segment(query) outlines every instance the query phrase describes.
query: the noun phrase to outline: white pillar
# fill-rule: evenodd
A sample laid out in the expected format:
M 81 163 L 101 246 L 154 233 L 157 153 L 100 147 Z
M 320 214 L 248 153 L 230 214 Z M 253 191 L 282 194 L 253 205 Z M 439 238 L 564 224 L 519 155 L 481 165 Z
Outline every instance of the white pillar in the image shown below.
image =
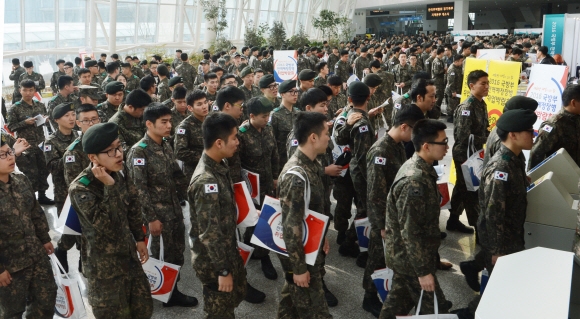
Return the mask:
M 456 0 L 454 3 L 454 31 L 464 30 L 468 30 L 469 8 L 469 0 Z
M 109 29 L 109 54 L 117 53 L 116 52 L 116 29 L 117 7 L 117 0 L 110 0 L 110 4 Z
M 178 38 L 177 42 L 181 44 L 182 42 L 183 44 L 183 39 L 185 23 L 185 17 L 186 13 L 185 6 L 185 0 L 179 0 L 178 13 L 179 20 L 178 33 Z
M 94 53 L 96 49 L 97 33 L 97 14 L 96 10 L 98 10 L 96 5 L 95 0 L 90 0 L 90 27 L 89 25 L 90 31 L 90 37 L 89 35 L 91 49 L 92 49 Z

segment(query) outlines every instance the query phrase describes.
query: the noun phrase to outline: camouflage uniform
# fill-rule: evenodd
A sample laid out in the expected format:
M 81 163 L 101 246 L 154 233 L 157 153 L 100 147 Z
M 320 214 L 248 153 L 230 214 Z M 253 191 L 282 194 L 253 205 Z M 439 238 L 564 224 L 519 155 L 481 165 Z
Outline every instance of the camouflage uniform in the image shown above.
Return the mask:
M 188 193 L 190 208 L 191 229 L 189 235 L 193 243 L 192 248 L 192 263 L 197 276 L 202 283 L 204 299 L 204 310 L 209 318 L 235 318 L 234 310 L 246 296 L 246 271 L 237 247 L 236 232 L 236 206 L 234 200 L 234 193 L 227 165 L 223 161 L 218 163 L 203 153 L 189 185 Z M 227 269 L 233 277 L 233 290 L 228 293 L 218 291 L 218 275 L 216 271 Z M 209 188 L 215 186 L 215 190 Z
M 13 104 L 19 101 L 22 97 L 19 91 L 19 87 L 20 77 L 22 74 L 26 73 L 26 70 L 21 66 L 20 66 L 14 70 L 12 70 L 9 76 L 10 80 L 14 81 L 14 87 L 13 98 L 12 102 Z
M 410 75 L 412 79 L 416 73 L 423 71 L 423 69 L 422 67 L 418 65 L 418 62 L 414 67 L 411 65 L 409 65 L 410 71 Z
M 46 140 L 44 143 L 44 154 L 48 169 L 52 177 L 54 188 L 54 199 L 58 214 L 59 216 L 62 209 L 68 193 L 68 188 L 64 176 L 64 165 L 65 161 L 64 154 L 66 152 L 67 148 L 78 136 L 77 132 L 73 130 L 69 136 L 65 135 L 57 128 Z
M 197 71 L 195 67 L 191 65 L 188 61 L 184 61 L 180 66 L 176 68 L 177 73 L 183 78 L 183 83 L 185 88 L 189 90 L 193 90 L 194 88 L 194 83 L 197 76 Z
M 299 110 L 294 106 L 290 112 L 285 106 L 280 106 L 272 111 L 270 118 L 270 124 L 273 130 L 274 136 L 276 140 L 277 148 L 279 159 L 279 167 L 283 167 L 288 160 L 286 150 L 286 144 L 288 135 L 293 128 L 295 118 L 298 114 Z
M 303 70 L 306 69 L 310 69 L 310 60 L 306 57 L 302 55 L 298 57 L 297 68 L 297 73 L 299 73 Z
M 93 77 L 91 81 L 91 83 L 96 83 L 97 85 L 98 83 L 99 89 L 103 80 L 103 78 L 99 75 L 101 74 L 95 74 L 97 75 L 93 75 Z
M 126 84 L 125 90 L 130 92 L 136 89 L 140 88 L 140 78 L 134 74 L 128 78 L 127 81 L 127 86 Z
M 166 101 L 166 100 L 171 98 L 172 92 L 169 88 L 168 82 L 169 82 L 168 78 L 166 76 L 166 78 L 160 81 L 157 87 L 158 91 L 159 102 L 160 101 Z
M 364 69 L 369 68 L 369 62 L 370 62 L 368 58 L 362 56 L 358 56 L 354 62 L 355 66 L 354 68 L 356 73 L 356 75 L 361 81 L 363 78 L 363 73 Z
M 441 105 L 443 101 L 445 88 L 445 65 L 438 56 L 432 61 L 431 76 L 435 84 L 436 90 L 436 104 L 430 112 L 431 116 L 436 119 L 440 117 L 441 113 Z
M 396 66 L 399 65 L 400 65 L 400 63 L 399 59 L 395 56 L 394 56 L 388 60 L 386 64 L 387 64 L 388 71 L 393 72 L 394 72 Z
M 431 274 L 435 280 L 435 292 L 437 296 L 439 313 L 448 313 L 449 307 L 445 297 L 435 274 L 438 266 L 438 249 L 441 241 L 440 237 L 439 222 L 440 210 L 439 206 L 440 196 L 437 185 L 437 174 L 432 165 L 424 161 L 416 152 L 412 158 L 405 162 L 397 174 L 387 198 L 385 248 L 386 265 L 394 271 L 393 284 L 381 311 L 380 319 L 394 319 L 396 315 L 407 315 L 413 306 L 418 303 L 421 291 L 421 287 L 417 278 Z M 424 293 L 421 314 L 434 314 L 434 300 L 433 293 Z M 417 203 L 410 206 L 410 202 Z
M 120 108 L 120 106 L 116 106 L 112 105 L 109 101 L 104 101 L 106 102 L 101 103 L 96 106 L 101 122 L 102 123 L 108 122 L 118 111 Z
M 188 183 L 183 173 L 175 160 L 174 154 L 169 142 L 163 140 L 161 145 L 157 144 L 147 133 L 140 141 L 131 148 L 127 157 L 127 161 L 130 175 L 138 194 L 144 224 L 148 227 L 148 223 L 158 220 L 162 223 L 162 234 L 164 247 L 164 261 L 178 265 L 183 267 L 184 262 L 185 240 L 184 235 L 185 229 L 183 213 L 179 201 L 187 199 L 187 187 Z M 160 252 L 160 236 L 153 236 L 151 247 L 152 256 L 158 259 Z M 143 159 L 142 163 L 137 159 Z
M 54 130 L 57 130 L 58 126 L 58 125 L 54 119 L 53 120 L 52 113 L 53 111 L 56 106 L 63 103 L 73 103 L 75 106 L 80 103 L 78 97 L 72 94 L 71 94 L 66 97 L 62 96 L 59 91 L 48 103 L 47 108 L 47 115 L 49 116 L 49 120 Z
M 347 104 L 348 103 L 347 98 L 345 94 L 341 92 L 337 96 L 333 96 L 331 100 L 328 105 L 328 119 L 331 120 L 337 117 L 335 114 L 339 111 L 337 110 L 344 108 Z
M 463 73 L 461 67 L 456 67 L 453 63 L 448 69 L 447 76 L 447 85 L 445 91 L 446 96 L 447 94 L 447 108 L 446 112 L 449 117 L 453 117 L 456 109 L 460 102 L 460 97 L 453 97 L 452 93 L 456 93 L 457 95 L 461 95 L 462 91 L 463 79 Z
M 243 85 L 240 85 L 238 88 L 242 90 L 244 93 L 245 98 L 244 102 L 248 101 L 253 97 L 255 97 L 263 95 L 263 94 L 259 88 L 257 86 L 253 85 L 251 86 L 251 90 L 247 88 Z
M 314 70 L 316 65 L 320 60 L 316 54 L 314 53 L 313 52 L 309 58 L 310 60 L 311 69 Z
M 57 71 L 52 74 L 51 79 L 50 86 L 52 90 L 53 94 L 55 94 L 59 91 L 58 84 L 58 79 L 62 76 L 66 75 L 66 73 L 64 72 Z
M 411 98 L 409 93 L 407 93 L 402 95 L 393 101 L 393 105 L 394 104 L 390 119 L 391 126 L 395 123 L 393 123 L 396 113 L 404 106 L 405 106 L 413 104 L 413 102 Z
M 431 67 L 430 62 L 432 61 L 427 61 L 430 59 L 431 55 L 429 52 L 424 51 L 421 55 L 420 59 L 417 60 L 421 60 L 423 64 L 423 68 L 426 72 L 430 72 L 431 71 Z M 430 63 L 427 63 L 428 62 Z
M 192 114 L 186 107 L 185 112 L 185 114 L 180 114 L 182 113 L 178 112 L 176 108 L 171 101 L 171 99 L 167 99 L 163 104 L 169 107 L 169 103 L 165 103 L 170 100 L 172 114 L 171 121 L 172 121 L 171 134 L 168 140 L 173 147 L 174 145 L 175 133 L 176 129 L 181 123 L 186 118 Z
M 139 79 L 139 80 L 145 76 L 145 74 L 141 68 L 137 65 L 136 65 L 131 68 L 131 70 L 133 75 L 138 77 Z M 138 85 L 137 88 L 139 87 Z
M 146 131 L 146 127 L 142 117 L 136 118 L 126 113 L 123 109 L 119 109 L 119 110 L 109 121 L 117 124 L 119 129 L 119 136 L 120 141 L 126 145 L 126 150 L 127 150 L 138 142 L 144 135 Z
M 175 139 L 174 140 L 174 150 L 176 159 L 183 161 L 183 171 L 188 181 L 191 180 L 192 175 L 195 170 L 202 155 L 203 149 L 202 121 L 198 120 L 194 115 L 190 115 L 182 121 L 176 129 Z
M 40 149 L 38 145 L 45 141 L 44 131 L 42 126 L 36 126 L 35 124 L 29 125 L 24 122 L 26 119 L 37 116 L 39 114 L 46 115 L 46 110 L 44 104 L 35 100 L 34 99 L 31 106 L 22 100 L 13 105 L 9 110 L 7 122 L 9 130 L 15 133 L 16 137 L 25 139 L 32 146 L 18 158 L 27 164 L 18 167 L 28 178 L 33 186 L 35 192 L 40 191 L 46 191 L 49 186 L 47 180 L 49 173 L 46 165 L 46 161 L 43 152 L 44 148 Z
M 335 64 L 334 69 L 334 75 L 336 75 L 340 77 L 343 83 L 346 83 L 348 80 L 352 71 L 351 67 L 352 66 L 347 63 L 349 62 L 344 62 L 340 60 Z
M 262 62 L 257 57 L 253 57 L 254 59 L 252 62 L 250 58 L 250 63 L 249 65 L 254 69 L 261 69 L 262 67 Z
M 306 182 L 295 175 L 286 173 L 291 169 L 301 174 L 310 184 L 310 201 L 308 208 L 313 211 L 323 214 L 324 206 L 324 187 L 320 178 L 322 167 L 316 160 L 312 161 L 298 149 L 282 169 L 279 186 L 280 202 L 282 209 L 282 222 L 285 244 L 289 257 L 278 255 L 286 278 L 281 293 L 278 311 L 278 318 L 332 318 L 329 312 L 323 289 L 322 275 L 320 270 L 324 257 L 321 246 L 314 265 L 307 265 L 304 258 L 302 226 L 305 213 L 304 193 L 306 189 Z M 303 274 L 308 271 L 310 275 L 309 288 L 298 287 L 293 281 L 292 276 Z M 297 165 L 301 168 L 292 168 Z
M 327 78 L 323 77 L 322 78 L 319 74 L 314 80 L 314 87 L 317 87 L 322 85 L 326 85 L 327 83 Z
M 530 153 L 530 159 L 528 165 L 528 169 L 535 167 L 546 158 L 556 152 L 561 148 L 565 149 L 578 166 L 580 163 L 580 142 L 577 137 L 580 129 L 580 116 L 571 113 L 562 108 L 557 114 L 555 114 L 546 121 L 541 124 L 538 136 Z
M 381 234 L 381 230 L 385 229 L 385 223 L 386 201 L 388 193 L 399 169 L 407 159 L 404 147 L 402 143 L 398 143 L 388 134 L 376 141 L 369 150 L 366 157 L 367 165 L 367 201 L 368 209 L 367 213 L 371 227 L 368 251 L 369 256 L 363 278 L 363 287 L 366 293 L 376 295 L 377 291 L 371 276 L 375 270 L 385 268 L 385 259 Z
M 88 281 L 88 299 L 96 318 L 151 318 L 153 307 L 149 282 L 142 268 L 136 249 L 135 241 L 144 241 L 144 235 L 141 227 L 143 223 L 137 192 L 126 169 L 120 172 L 114 172 L 109 175 L 115 180 L 114 185 L 106 186 L 93 175 L 90 165 L 70 183 L 69 192 L 72 206 L 77 212 L 86 242 L 86 253 L 81 260 L 83 272 Z
M 468 141 L 470 134 L 474 134 L 474 146 L 476 150 L 481 150 L 488 137 L 488 125 L 489 127 L 487 107 L 485 101 L 479 101 L 472 94 L 466 101 L 460 104 L 455 112 L 454 121 L 455 125 L 454 130 L 454 136 L 455 142 L 452 149 L 453 160 L 456 164 L 456 169 L 457 179 L 451 199 L 451 206 L 450 213 L 458 216 L 462 214 L 463 208 L 465 208 L 469 224 L 475 227 L 479 213 L 479 207 L 477 204 L 478 197 L 477 192 L 467 191 L 464 176 L 460 165 L 467 160 Z
M 410 66 L 408 65 L 402 66 L 404 65 L 398 64 L 391 70 L 394 74 L 396 84 L 397 83 L 405 82 L 405 86 L 402 89 L 402 93 L 405 93 L 410 90 L 412 82 Z
M 427 73 L 431 73 L 431 72 L 433 65 L 434 58 L 430 56 L 425 60 L 425 70 Z
M 340 55 L 332 54 L 334 53 L 329 53 L 327 64 L 330 71 L 330 72 L 334 73 L 335 69 L 335 65 L 337 64 L 340 59 Z
M 270 57 L 262 60 L 261 62 L 262 66 L 262 70 L 263 70 L 265 74 L 273 74 L 273 58 L 271 55 Z
M 43 210 L 35 198 L 34 191 L 30 182 L 22 173 L 14 172 L 9 175 L 10 182 L 7 184 L 0 181 L 0 205 L 2 212 L 0 219 L 0 273 L 7 271 L 12 276 L 12 281 L 8 286 L 0 287 L 0 318 L 22 318 L 22 314 L 26 311 L 26 318 L 53 319 L 57 288 L 54 279 L 51 265 L 47 257 L 43 245 L 52 241 L 49 235 L 49 227 Z
M 78 136 L 67 148 L 63 156 L 65 158 L 64 165 L 64 176 L 67 187 L 71 184 L 74 179 L 90 164 L 87 154 L 84 153 L 82 146 L 82 136 Z
M 46 87 L 44 78 L 41 74 L 34 72 L 33 71 L 30 75 L 26 72 L 25 72 L 20 75 L 19 82 L 20 83 L 25 80 L 30 80 L 34 81 L 36 89 L 37 92 L 41 93 L 44 88 Z
M 114 81 L 115 81 L 111 76 L 107 75 L 103 80 L 100 85 L 101 85 L 101 88 L 104 92 L 105 90 L 106 85 Z
M 380 96 L 382 100 L 378 101 L 381 102 L 376 106 L 383 104 L 385 100 L 392 96 L 392 92 L 394 88 L 395 79 L 393 73 L 380 70 L 376 74 L 380 76 L 383 81 L 375 93 L 378 97 Z M 385 121 L 386 119 L 388 125 L 391 126 L 391 117 L 394 103 L 392 97 L 384 108 L 383 111 L 382 116 L 376 116 L 382 121 L 384 115 Z

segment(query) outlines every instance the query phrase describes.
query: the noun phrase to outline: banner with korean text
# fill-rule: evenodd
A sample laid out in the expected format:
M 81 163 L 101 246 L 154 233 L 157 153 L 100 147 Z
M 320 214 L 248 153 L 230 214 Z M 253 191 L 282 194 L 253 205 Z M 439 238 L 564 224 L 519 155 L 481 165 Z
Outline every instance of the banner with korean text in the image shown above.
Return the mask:
M 488 95 L 485 99 L 488 110 L 488 117 L 490 125 L 489 129 L 490 131 L 495 128 L 495 124 L 501 115 L 506 102 L 512 97 L 517 95 L 518 83 L 521 71 L 521 62 L 515 62 L 490 60 L 488 70 L 490 86 Z
M 274 61 L 273 65 L 275 81 L 279 83 L 288 80 L 297 80 L 297 66 L 298 56 L 297 51 L 293 50 L 276 50 L 273 54 Z
M 566 20 L 565 14 L 549 14 L 544 16 L 544 24 L 542 44 L 548 47 L 548 53 L 551 55 L 558 54 L 562 53 L 564 33 L 565 20 Z
M 480 70 L 487 71 L 487 65 L 488 61 L 487 60 L 471 58 L 466 58 L 465 63 L 463 83 L 460 101 L 462 104 L 470 95 L 470 90 L 469 86 L 467 82 L 468 74 L 476 70 Z
M 534 64 L 531 71 L 528 87 L 526 92 L 526 96 L 535 99 L 538 103 L 538 107 L 535 112 L 538 117 L 533 129 L 537 132 L 541 123 L 560 111 L 562 107 L 562 94 L 567 85 L 568 67 L 566 66 L 538 64 Z

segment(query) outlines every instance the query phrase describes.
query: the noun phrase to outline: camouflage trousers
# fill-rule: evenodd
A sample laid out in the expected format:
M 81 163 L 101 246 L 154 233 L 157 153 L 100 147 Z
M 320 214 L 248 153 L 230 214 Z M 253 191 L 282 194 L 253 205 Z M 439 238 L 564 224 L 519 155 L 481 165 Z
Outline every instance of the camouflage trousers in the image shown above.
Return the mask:
M 412 308 L 418 304 L 422 290 L 417 277 L 394 273 L 392 287 L 388 294 L 381 311 L 379 319 L 396 319 L 396 316 L 404 316 L 408 315 Z M 435 292 L 437 295 L 438 308 L 440 314 L 450 313 L 445 296 L 435 275 L 433 275 L 435 280 Z M 424 292 L 421 307 L 420 314 L 434 314 L 434 292 Z
M 147 319 L 151 317 L 153 312 L 153 304 L 149 282 L 140 264 L 131 259 L 128 273 L 109 279 L 88 278 L 88 299 L 96 319 L 114 318 L 123 319 Z
M 448 96 L 447 101 L 447 107 L 446 112 L 448 116 L 453 117 L 458 105 L 460 104 L 460 99 L 456 97 L 454 97 Z
M 334 216 L 334 229 L 340 232 L 346 232 L 349 239 L 356 241 L 356 232 L 353 226 L 348 224 L 352 214 L 352 207 L 353 199 L 358 209 L 358 202 L 355 190 L 348 170 L 344 177 L 338 177 L 334 182 L 333 197 L 337 200 Z
M 163 222 L 162 234 L 164 247 L 164 261 L 170 263 L 180 266 L 183 266 L 184 262 L 185 240 L 185 227 L 183 219 L 177 218 L 170 221 Z M 152 236 L 151 250 L 153 258 L 159 259 L 160 249 L 160 236 Z M 147 229 L 147 236 L 149 235 L 149 231 Z
M 298 287 L 293 280 L 292 265 L 289 258 L 284 256 L 278 255 L 280 259 L 286 280 L 281 291 L 280 302 L 278 308 L 278 319 L 317 319 L 332 318 L 329 312 L 327 303 L 324 294 L 321 270 L 321 264 L 319 263 L 323 258 L 321 251 L 314 266 L 307 265 L 307 269 L 310 274 L 310 282 L 308 288 Z
M 456 183 L 453 190 L 451 198 L 451 205 L 450 214 L 460 216 L 465 208 L 467 216 L 468 222 L 470 226 L 476 227 L 480 209 L 479 204 L 477 191 L 468 191 L 466 185 L 461 165 L 465 161 L 457 160 L 454 157 L 456 172 Z
M 30 181 L 33 188 L 35 192 L 42 191 L 46 191 L 49 186 L 47 180 L 49 173 L 44 155 L 42 151 L 35 143 L 31 143 L 32 147 L 29 148 L 26 153 L 21 155 L 24 159 L 19 159 L 17 164 L 19 169 L 23 172 Z M 22 166 L 18 164 L 22 162 Z
M 52 269 L 49 259 L 43 257 L 42 260 L 37 261 L 31 266 L 16 272 L 10 274 L 12 277 L 12 282 L 8 286 L 0 287 L 0 318 L 5 319 L 20 319 L 26 310 L 25 318 L 44 319 L 53 319 L 57 290 Z
M 494 266 L 492 263 L 492 257 L 491 253 L 490 253 L 484 249 L 482 249 L 478 255 L 482 256 L 483 265 L 488 271 L 489 277 L 491 277 Z M 468 305 L 468 307 L 467 307 L 472 314 L 475 315 L 476 310 L 481 300 L 481 295 L 476 295 Z M 477 257 L 476 260 L 477 262 Z
M 377 290 L 375 285 L 371 277 L 375 270 L 386 268 L 383 242 L 380 229 L 371 229 L 369 238 L 368 257 L 367 263 L 365 269 L 363 276 L 363 288 L 366 294 L 373 295 L 377 295 Z

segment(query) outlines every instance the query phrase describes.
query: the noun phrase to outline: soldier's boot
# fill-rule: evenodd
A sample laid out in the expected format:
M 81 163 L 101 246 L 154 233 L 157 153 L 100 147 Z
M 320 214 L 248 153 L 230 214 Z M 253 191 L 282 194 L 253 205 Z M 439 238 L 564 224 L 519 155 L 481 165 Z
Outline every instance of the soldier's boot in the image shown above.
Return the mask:
M 261 265 L 262 271 L 267 279 L 274 280 L 276 280 L 278 277 L 277 273 L 272 263 L 269 255 L 267 255 L 261 258 Z
M 323 285 L 324 295 L 328 305 L 328 307 L 333 307 L 337 306 L 338 302 L 337 298 L 335 296 L 332 292 L 330 292 L 325 283 L 323 279 Z
M 363 301 L 362 308 L 366 311 L 370 313 L 376 318 L 378 318 L 380 314 L 383 304 L 379 299 L 376 293 L 371 294 L 367 293 L 366 292 Z
M 179 291 L 177 286 L 175 286 L 174 290 L 170 298 L 167 303 L 163 303 L 163 307 L 171 307 L 175 306 L 186 307 L 196 307 L 198 304 L 198 299 L 192 296 L 188 296 L 184 294 Z
M 38 197 L 37 197 L 39 204 L 44 205 L 54 205 L 55 203 L 54 201 L 46 196 L 45 191 L 38 191 Z
M 266 297 L 265 293 L 262 292 L 258 290 L 253 287 L 248 283 L 247 284 L 246 295 L 244 300 L 250 303 L 255 304 L 263 303 Z
M 358 256 L 360 252 L 358 244 L 351 240 L 347 239 L 342 243 L 344 244 L 340 245 L 339 250 L 338 250 L 340 255 L 346 257 L 350 257 L 354 258 L 358 257 Z
M 463 274 L 468 285 L 471 289 L 477 292 L 479 292 L 480 291 L 479 272 L 477 268 L 474 264 L 473 261 L 463 261 L 465 262 L 460 262 L 460 269 Z
M 63 249 L 59 249 L 58 247 L 54 249 L 54 253 L 60 263 L 64 269 L 67 274 L 69 270 L 69 267 L 67 257 L 67 251 Z M 61 272 L 62 274 L 62 270 L 60 270 Z
M 339 231 L 337 235 L 337 237 L 336 241 L 338 245 L 342 245 L 346 239 L 347 237 L 346 232 L 344 231 Z
M 367 263 L 368 259 L 368 251 L 364 252 L 360 252 L 357 257 L 356 261 L 356 265 L 361 268 L 366 268 Z
M 469 234 L 473 234 L 474 233 L 474 229 L 470 227 L 465 226 L 459 219 L 458 215 L 451 214 L 447 222 L 446 229 L 450 231 L 457 231 L 463 233 Z

